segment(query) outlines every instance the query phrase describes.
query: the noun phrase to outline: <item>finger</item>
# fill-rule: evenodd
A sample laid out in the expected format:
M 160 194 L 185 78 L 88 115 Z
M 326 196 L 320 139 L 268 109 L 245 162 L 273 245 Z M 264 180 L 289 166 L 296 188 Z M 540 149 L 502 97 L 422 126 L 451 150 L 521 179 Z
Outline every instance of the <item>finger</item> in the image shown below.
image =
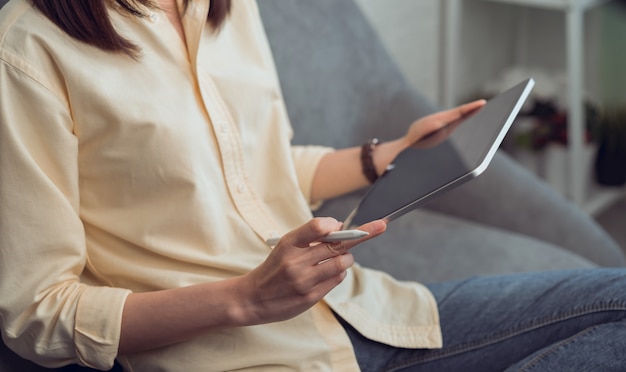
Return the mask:
M 374 238 L 384 233 L 387 227 L 387 223 L 383 220 L 376 220 L 360 226 L 359 225 L 358 229 L 370 233 L 365 237 L 355 240 L 341 242 L 342 247 L 340 249 L 334 248 L 339 251 L 343 250 L 344 252 L 348 250 L 361 243 Z
M 330 243 L 324 243 L 313 246 L 310 250 L 311 257 L 310 258 L 311 262 L 318 263 L 333 257 L 343 255 L 355 246 L 361 243 L 380 235 L 386 231 L 386 223 L 382 220 L 377 220 L 358 227 L 358 229 L 370 233 L 365 237 L 354 240 Z
M 341 229 L 342 223 L 338 222 L 336 219 L 328 217 L 319 217 L 313 219 L 300 227 L 286 234 L 281 240 L 287 244 L 301 248 L 308 248 L 312 243 L 320 240 L 325 236 L 334 231 L 337 231 Z
M 461 111 L 462 115 L 466 115 L 481 107 L 485 105 L 487 101 L 483 99 L 479 99 L 471 102 L 460 105 L 458 108 Z
M 349 253 L 329 259 L 319 264 L 314 268 L 318 271 L 317 282 L 314 286 L 314 290 L 319 292 L 323 296 L 331 290 L 345 278 L 346 272 L 354 263 L 354 257 Z
M 452 109 L 440 112 L 440 116 L 439 119 L 443 121 L 445 125 L 455 121 L 463 118 L 468 115 L 472 113 L 486 104 L 486 101 L 481 99 L 458 106 Z
M 350 252 L 334 257 L 330 258 L 318 263 L 315 269 L 319 272 L 318 278 L 320 282 L 338 275 L 342 272 L 346 270 L 354 264 L 354 257 Z
M 296 293 L 305 296 L 311 296 L 315 297 L 319 288 L 328 285 L 323 283 L 335 282 L 335 285 L 339 283 L 341 278 L 345 276 L 345 271 L 354 264 L 354 257 L 348 253 L 343 255 L 330 258 L 310 266 L 302 268 L 292 280 L 288 280 L 288 285 L 292 286 Z
M 415 128 L 415 131 L 407 136 L 409 146 L 420 148 L 428 148 L 437 145 L 447 138 L 463 121 L 467 117 L 485 104 L 485 100 L 477 100 L 450 110 L 439 112 L 419 121 L 420 125 Z

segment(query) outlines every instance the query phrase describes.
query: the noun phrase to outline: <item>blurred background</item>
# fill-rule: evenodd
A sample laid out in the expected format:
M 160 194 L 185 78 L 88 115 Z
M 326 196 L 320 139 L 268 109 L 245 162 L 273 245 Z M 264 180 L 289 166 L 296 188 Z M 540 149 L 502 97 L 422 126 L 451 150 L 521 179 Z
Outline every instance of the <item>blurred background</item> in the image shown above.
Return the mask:
M 502 148 L 594 217 L 626 248 L 626 1 L 592 0 L 419 0 L 357 0 L 358 4 L 375 27 L 388 50 L 414 86 L 444 108 L 476 98 L 486 98 L 511 86 L 526 77 L 533 77 L 538 82 L 533 93 L 503 144 Z

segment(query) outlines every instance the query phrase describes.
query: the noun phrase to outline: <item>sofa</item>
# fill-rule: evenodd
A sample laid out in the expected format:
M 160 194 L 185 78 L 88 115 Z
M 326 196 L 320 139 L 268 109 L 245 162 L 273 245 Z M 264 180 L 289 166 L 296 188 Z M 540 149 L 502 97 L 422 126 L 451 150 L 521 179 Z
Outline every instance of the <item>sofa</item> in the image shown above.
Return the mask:
M 485 173 L 476 179 L 433 200 L 424 206 L 392 222 L 384 235 L 360 246 L 352 252 L 361 265 L 386 271 L 399 279 L 429 282 L 457 279 L 470 276 L 548 270 L 589 268 L 599 266 L 625 266 L 625 255 L 613 240 L 587 215 L 505 154 L 499 152 Z M 407 83 L 354 0 L 259 0 L 259 7 L 275 58 L 283 93 L 294 130 L 294 143 L 341 147 L 360 145 L 373 136 L 386 140 L 402 135 L 412 121 L 440 109 Z M 320 216 L 346 217 L 366 190 L 324 202 L 314 213 Z M 26 362 L 0 344 L 0 372 L 19 371 L 51 371 Z M 90 369 L 69 365 L 56 371 L 86 371 Z

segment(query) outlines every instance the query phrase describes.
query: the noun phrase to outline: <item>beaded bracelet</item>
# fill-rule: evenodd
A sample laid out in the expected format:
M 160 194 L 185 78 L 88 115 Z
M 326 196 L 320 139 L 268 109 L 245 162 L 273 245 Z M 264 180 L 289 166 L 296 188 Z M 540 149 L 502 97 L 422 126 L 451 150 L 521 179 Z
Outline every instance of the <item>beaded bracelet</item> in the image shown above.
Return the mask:
M 370 183 L 374 183 L 379 177 L 373 159 L 373 153 L 377 145 L 378 145 L 382 142 L 378 138 L 374 138 L 370 140 L 361 146 L 361 159 L 362 171 L 364 175 L 369 181 Z

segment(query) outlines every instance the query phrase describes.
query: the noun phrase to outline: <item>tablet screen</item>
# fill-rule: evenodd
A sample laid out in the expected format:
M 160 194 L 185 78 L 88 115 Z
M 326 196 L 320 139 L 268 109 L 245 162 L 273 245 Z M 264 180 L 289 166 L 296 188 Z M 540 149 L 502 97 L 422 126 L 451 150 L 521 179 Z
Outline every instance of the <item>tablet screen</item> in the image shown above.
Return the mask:
M 390 221 L 410 211 L 436 195 L 459 185 L 476 177 L 484 171 L 502 142 L 513 121 L 517 115 L 534 84 L 533 79 L 529 79 L 490 99 L 483 107 L 460 122 L 451 124 L 432 134 L 400 153 L 392 163 L 387 171 L 375 182 L 356 208 L 346 220 L 346 228 L 352 228 L 377 219 L 383 219 Z

